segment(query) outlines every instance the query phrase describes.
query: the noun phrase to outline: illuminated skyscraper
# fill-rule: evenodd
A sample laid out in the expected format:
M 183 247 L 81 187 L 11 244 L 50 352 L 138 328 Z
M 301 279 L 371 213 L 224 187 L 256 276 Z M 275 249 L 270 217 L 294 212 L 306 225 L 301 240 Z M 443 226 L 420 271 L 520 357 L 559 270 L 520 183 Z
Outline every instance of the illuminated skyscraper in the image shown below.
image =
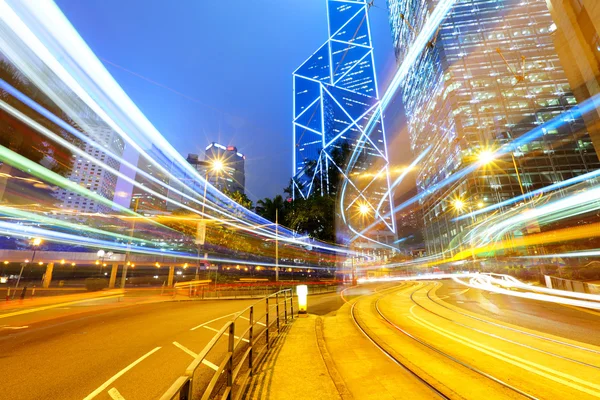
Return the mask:
M 366 1 L 344 1 L 328 0 L 327 4 L 328 10 L 328 40 L 293 73 L 294 97 L 294 148 L 293 171 L 294 197 L 305 197 L 315 194 L 337 194 L 339 201 L 338 205 L 343 221 L 355 235 L 367 225 L 376 222 L 380 228 L 393 234 L 395 230 L 390 189 L 386 142 L 377 87 L 368 15 L 370 6 Z
M 83 158 L 75 157 L 72 169 L 68 176 L 69 180 L 78 184 L 94 193 L 112 201 L 114 199 L 117 177 L 101 165 Z M 124 148 L 124 141 L 118 134 L 102 121 L 98 119 L 85 119 L 88 130 L 87 135 L 92 141 L 84 143 L 83 150 L 97 160 L 118 171 L 120 166 L 119 161 L 114 159 L 97 147 L 96 143 L 109 150 L 118 157 L 122 155 Z M 54 194 L 59 201 L 58 207 L 71 211 L 92 213 L 109 211 L 108 208 L 86 196 L 61 188 Z
M 401 96 L 407 117 L 412 150 L 416 156 L 432 145 L 431 150 L 420 164 L 417 185 L 422 193 L 482 156 L 519 137 L 561 114 L 565 117 L 556 129 L 543 130 L 539 137 L 485 166 L 426 197 L 421 204 L 424 217 L 426 241 L 430 254 L 447 250 L 452 239 L 464 231 L 470 220 L 451 221 L 458 214 L 499 202 L 598 168 L 598 161 L 556 51 L 551 34 L 552 21 L 545 0 L 458 0 L 408 75 Z M 437 1 L 431 0 L 388 0 L 392 33 L 398 62 L 402 61 Z M 451 205 L 459 198 L 465 206 L 461 211 Z

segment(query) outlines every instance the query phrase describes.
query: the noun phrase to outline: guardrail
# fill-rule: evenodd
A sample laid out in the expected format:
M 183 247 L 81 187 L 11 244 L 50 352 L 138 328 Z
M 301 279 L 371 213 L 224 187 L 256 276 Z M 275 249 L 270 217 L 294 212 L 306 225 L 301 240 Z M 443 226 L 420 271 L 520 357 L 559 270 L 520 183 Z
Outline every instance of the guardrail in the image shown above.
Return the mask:
M 333 292 L 338 290 L 340 286 L 339 283 L 324 283 L 296 282 L 292 283 L 286 282 L 279 283 L 271 282 L 249 283 L 219 284 L 216 288 L 213 282 L 197 284 L 184 282 L 177 283 L 173 289 L 165 288 L 165 294 L 176 296 L 182 296 L 190 298 L 211 299 L 236 298 L 244 299 L 247 298 L 263 298 L 273 292 L 284 289 L 294 289 L 296 285 L 303 284 L 308 285 L 308 295 Z
M 184 374 L 178 378 L 162 396 L 160 400 L 188 400 L 199 399 L 206 400 L 217 396 L 227 400 L 239 399 L 244 392 L 249 378 L 254 374 L 254 368 L 260 361 L 270 347 L 272 340 L 280 334 L 282 326 L 281 321 L 285 324 L 294 317 L 294 299 L 292 289 L 284 289 L 267 296 L 238 313 L 220 329 L 187 368 Z M 218 365 L 212 363 L 207 360 L 208 354 L 221 354 L 221 359 Z M 247 320 L 248 324 L 244 332 L 236 336 L 236 327 L 241 326 L 241 320 Z M 202 374 L 203 366 L 214 370 L 213 376 Z M 258 318 L 256 312 L 264 304 L 264 315 Z M 269 336 L 276 327 L 277 335 Z M 283 298 L 283 310 L 280 310 L 281 300 Z M 227 343 L 222 342 L 226 336 Z M 225 345 L 219 349 L 220 343 Z

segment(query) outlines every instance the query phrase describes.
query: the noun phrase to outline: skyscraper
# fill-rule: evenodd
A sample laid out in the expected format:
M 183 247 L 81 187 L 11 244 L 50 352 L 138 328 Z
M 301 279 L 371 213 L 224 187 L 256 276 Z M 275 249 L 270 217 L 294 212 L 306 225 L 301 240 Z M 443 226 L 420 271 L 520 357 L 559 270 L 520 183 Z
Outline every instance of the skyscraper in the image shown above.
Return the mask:
M 373 223 L 393 234 L 395 230 L 392 211 L 386 142 L 377 86 L 368 14 L 371 6 L 365 0 L 347 1 L 328 0 L 328 40 L 293 73 L 294 96 L 293 121 L 294 136 L 293 183 L 294 197 L 307 197 L 314 194 L 333 194 L 338 196 L 340 213 L 343 221 L 353 235 L 361 236 L 365 227 Z
M 600 3 L 596 0 L 546 0 L 553 19 L 556 25 L 556 29 L 552 34 L 559 57 L 576 98 L 580 103 L 590 98 L 593 103 L 594 111 L 584 115 L 585 122 L 597 153 L 600 154 Z
M 552 21 L 545 0 L 458 0 L 409 73 L 401 94 L 406 114 L 412 149 L 415 155 L 431 149 L 420 164 L 417 186 L 423 193 L 468 165 L 559 115 L 565 116 L 555 129 L 543 130 L 539 136 L 472 173 L 440 188 L 422 200 L 426 241 L 429 253 L 438 253 L 449 248 L 451 240 L 465 230 L 469 220 L 452 221 L 458 214 L 499 202 L 530 191 L 598 168 L 598 161 L 556 51 L 551 35 Z M 437 1 L 429 0 L 388 0 L 390 22 L 398 63 L 402 61 Z M 453 208 L 453 202 L 464 206 Z
M 168 169 L 171 163 L 158 149 L 154 144 L 147 152 L 152 159 L 148 159 L 140 154 L 137 165 L 138 170 L 135 177 L 135 181 L 141 184 L 143 187 L 134 186 L 132 192 L 131 203 L 132 210 L 137 202 L 138 211 L 162 212 L 167 210 L 167 201 L 160 196 L 168 197 L 169 193 L 169 188 L 170 176 L 159 168 L 160 164 Z M 153 192 L 149 192 L 143 189 L 148 189 Z M 149 178 L 154 177 L 156 180 Z
M 124 142 L 120 136 L 101 120 L 97 119 L 85 119 L 88 130 L 87 135 L 91 140 L 84 143 L 84 151 L 100 162 L 118 171 L 121 164 L 96 146 L 97 145 L 106 148 L 116 156 L 121 156 L 124 149 Z M 117 177 L 99 163 L 76 157 L 68 179 L 107 199 L 112 201 L 114 197 Z M 55 195 L 60 202 L 58 206 L 63 209 L 78 212 L 94 213 L 107 211 L 106 207 L 87 197 L 70 191 L 66 189 L 60 188 Z

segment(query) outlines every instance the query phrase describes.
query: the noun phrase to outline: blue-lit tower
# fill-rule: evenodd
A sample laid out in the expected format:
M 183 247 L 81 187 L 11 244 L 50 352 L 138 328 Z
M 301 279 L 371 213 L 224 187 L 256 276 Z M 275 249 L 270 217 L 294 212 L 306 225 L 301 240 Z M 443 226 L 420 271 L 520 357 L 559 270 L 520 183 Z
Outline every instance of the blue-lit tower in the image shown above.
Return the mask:
M 335 194 L 339 200 L 339 211 L 346 226 L 355 235 L 369 225 L 375 225 L 377 230 L 391 233 L 395 231 L 385 135 L 379 100 L 368 14 L 370 6 L 367 1 L 343 1 L 327 0 L 329 39 L 293 73 L 294 99 L 294 135 L 293 182 L 294 196 L 306 198 L 312 195 Z

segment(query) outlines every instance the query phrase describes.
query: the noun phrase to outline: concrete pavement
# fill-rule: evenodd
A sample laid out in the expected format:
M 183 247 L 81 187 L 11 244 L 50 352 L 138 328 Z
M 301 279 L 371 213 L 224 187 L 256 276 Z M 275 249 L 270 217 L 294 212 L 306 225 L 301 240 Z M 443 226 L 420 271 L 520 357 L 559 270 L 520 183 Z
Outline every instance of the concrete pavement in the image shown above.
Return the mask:
M 364 286 L 346 292 L 344 298 L 350 302 L 327 314 L 317 306 L 317 312 L 326 315 L 296 321 L 282 343 L 261 371 L 247 397 L 254 399 L 398 399 L 402 398 L 425 399 L 438 397 L 475 399 L 488 398 L 535 398 L 542 399 L 575 398 L 600 398 L 600 347 L 596 347 L 600 329 L 600 314 L 586 310 L 491 294 L 446 282 L 442 283 L 405 283 L 392 288 L 381 286 Z M 321 343 L 318 338 L 322 320 Z

